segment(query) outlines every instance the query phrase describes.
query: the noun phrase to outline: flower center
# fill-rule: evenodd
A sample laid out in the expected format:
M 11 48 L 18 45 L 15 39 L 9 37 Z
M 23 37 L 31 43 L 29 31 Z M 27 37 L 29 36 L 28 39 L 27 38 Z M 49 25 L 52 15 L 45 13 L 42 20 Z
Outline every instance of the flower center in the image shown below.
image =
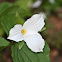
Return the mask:
M 22 29 L 21 32 L 23 35 L 26 34 L 26 30 L 24 29 Z

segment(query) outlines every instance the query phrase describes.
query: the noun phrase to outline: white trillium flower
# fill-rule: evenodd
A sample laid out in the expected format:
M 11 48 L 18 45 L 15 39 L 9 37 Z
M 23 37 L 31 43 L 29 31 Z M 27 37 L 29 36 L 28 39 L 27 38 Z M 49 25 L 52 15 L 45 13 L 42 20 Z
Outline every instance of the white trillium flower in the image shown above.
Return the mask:
M 45 44 L 44 40 L 40 34 L 37 32 L 40 31 L 42 29 L 45 24 L 44 21 L 44 19 L 41 14 L 36 14 L 34 15 L 24 23 L 23 28 L 21 24 L 18 24 L 16 25 L 10 30 L 8 39 L 13 40 L 17 42 L 24 40 L 29 48 L 34 52 L 43 52 L 43 49 Z

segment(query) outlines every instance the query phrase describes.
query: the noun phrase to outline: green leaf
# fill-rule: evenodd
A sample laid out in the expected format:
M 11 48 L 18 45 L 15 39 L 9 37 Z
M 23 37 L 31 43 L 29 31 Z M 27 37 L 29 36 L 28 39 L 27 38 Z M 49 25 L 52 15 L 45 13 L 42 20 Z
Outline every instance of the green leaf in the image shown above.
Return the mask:
M 23 25 L 25 20 L 21 18 L 19 14 L 17 12 L 16 15 L 17 24 L 22 24 Z
M 13 4 L 19 7 L 18 12 L 22 18 L 24 18 L 28 16 L 31 16 L 32 15 L 29 8 L 28 9 L 28 4 L 30 0 L 23 0 L 25 1 L 21 0 L 18 0 Z
M 8 8 L 12 6 L 12 4 L 7 2 L 3 2 L 5 3 L 0 3 L 0 15 L 2 15 Z
M 4 29 L 8 36 L 10 30 L 16 23 L 15 24 L 16 20 L 16 16 L 13 14 L 9 14 L 11 15 L 5 14 L 7 15 L 2 16 L 1 21 L 1 23 Z
M 9 42 L 3 38 L 1 36 L 0 38 L 0 47 L 7 46 L 11 43 Z
M 20 41 L 22 42 L 19 42 L 19 49 L 21 49 L 24 44 L 24 41 Z
M 1 25 L 0 26 L 0 36 L 3 36 L 4 32 L 4 31 Z
M 42 53 L 35 53 L 30 50 L 25 43 L 24 45 L 19 51 L 18 44 L 13 45 L 12 48 L 12 57 L 14 62 L 50 62 L 49 56 L 50 50 L 47 44 L 47 42 L 44 49 L 44 52 Z
M 10 30 L 16 23 L 16 10 L 15 12 L 13 8 L 13 11 L 10 7 L 10 10 L 6 11 L 8 12 L 4 14 L 1 16 L 1 25 L 2 25 L 4 29 L 8 36 Z
M 24 0 L 18 0 L 20 1 L 16 1 L 15 4 L 16 5 L 20 6 L 20 7 L 25 9 L 25 11 L 28 7 L 28 4 L 30 0 L 26 0 L 22 1 Z
M 47 43 L 45 43 L 44 51 L 44 55 L 45 53 L 48 57 L 49 56 L 50 50 L 50 49 Z

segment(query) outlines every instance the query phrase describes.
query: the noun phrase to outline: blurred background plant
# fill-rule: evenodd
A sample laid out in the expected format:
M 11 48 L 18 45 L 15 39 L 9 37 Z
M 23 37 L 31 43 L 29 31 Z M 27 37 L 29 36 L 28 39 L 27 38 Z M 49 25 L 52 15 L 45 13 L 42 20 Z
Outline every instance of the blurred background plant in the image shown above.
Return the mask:
M 18 17 L 17 19 L 18 21 L 15 23 L 22 24 L 26 21 L 24 20 L 26 20 L 34 14 L 37 13 L 42 13 L 43 18 L 44 17 L 46 25 L 45 24 L 46 30 L 40 33 L 42 34 L 44 39 L 46 40 L 49 45 L 51 50 L 50 53 L 51 62 L 62 62 L 62 46 L 61 48 L 62 42 L 62 0 L 0 0 L 0 21 L 4 21 L 4 20 L 8 21 L 6 20 L 13 21 L 17 20 L 15 18 L 16 17 L 19 15 L 20 15 L 20 20 Z M 6 31 L 7 32 L 8 29 L 8 31 L 9 31 L 8 27 L 7 30 L 5 28 L 4 26 L 2 29 L 3 24 L 2 26 L 2 23 L 0 23 L 0 38 L 1 36 L 6 38 L 7 36 L 5 32 Z M 11 62 L 11 59 L 7 60 L 8 58 L 9 57 L 5 58 L 6 62 Z M 13 16 L 15 17 L 13 18 L 14 19 L 9 20 L 11 17 L 12 19 L 12 15 Z M 5 55 L 4 53 L 4 57 L 6 57 L 6 54 L 8 57 L 7 53 L 7 51 Z M 13 15 L 16 15 L 15 14 L 15 12 L 17 12 L 16 16 Z M 22 20 L 24 21 L 19 21 Z M 10 28 L 10 25 L 9 26 Z

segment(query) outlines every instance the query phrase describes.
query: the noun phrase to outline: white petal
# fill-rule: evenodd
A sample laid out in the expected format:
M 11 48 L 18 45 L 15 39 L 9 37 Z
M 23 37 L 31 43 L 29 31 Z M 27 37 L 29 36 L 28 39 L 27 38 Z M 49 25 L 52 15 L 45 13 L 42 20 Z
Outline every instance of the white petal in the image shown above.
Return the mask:
M 34 15 L 24 23 L 23 28 L 24 29 L 37 32 L 41 30 L 45 24 L 44 21 L 44 20 L 41 14 L 36 14 Z
M 24 40 L 23 39 L 23 37 L 21 33 L 22 27 L 22 25 L 18 24 L 16 25 L 11 29 L 9 33 L 9 37 L 7 39 L 13 40 L 17 42 Z
M 25 34 L 24 39 L 28 47 L 34 52 L 43 52 L 43 49 L 45 44 L 44 40 L 39 33 L 35 33 L 37 34 L 30 35 L 26 35 Z

